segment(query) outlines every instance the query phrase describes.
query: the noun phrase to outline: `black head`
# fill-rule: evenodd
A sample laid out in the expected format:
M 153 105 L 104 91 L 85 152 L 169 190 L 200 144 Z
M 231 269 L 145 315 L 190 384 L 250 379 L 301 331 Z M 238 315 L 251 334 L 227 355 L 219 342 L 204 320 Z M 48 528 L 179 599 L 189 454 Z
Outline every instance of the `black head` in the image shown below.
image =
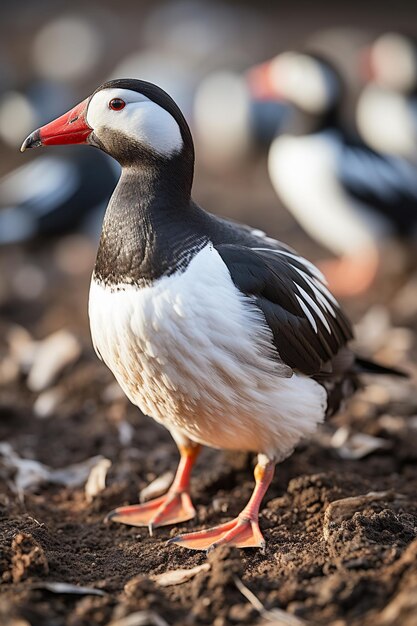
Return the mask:
M 105 83 L 96 90 L 89 99 L 86 114 L 86 122 L 93 130 L 88 142 L 97 146 L 115 158 L 123 165 L 133 164 L 147 157 L 168 159 L 181 153 L 189 159 L 194 160 L 194 147 L 189 127 L 180 109 L 167 93 L 152 83 L 134 79 L 117 79 Z
M 149 82 L 133 79 L 118 79 L 104 83 L 88 98 L 60 117 L 32 133 L 23 143 L 22 150 L 38 146 L 87 143 L 98 147 L 119 161 L 123 166 L 137 163 L 146 157 L 168 159 L 183 153 L 189 160 L 194 161 L 194 151 L 192 137 L 187 123 L 179 108 L 169 95 L 160 88 Z

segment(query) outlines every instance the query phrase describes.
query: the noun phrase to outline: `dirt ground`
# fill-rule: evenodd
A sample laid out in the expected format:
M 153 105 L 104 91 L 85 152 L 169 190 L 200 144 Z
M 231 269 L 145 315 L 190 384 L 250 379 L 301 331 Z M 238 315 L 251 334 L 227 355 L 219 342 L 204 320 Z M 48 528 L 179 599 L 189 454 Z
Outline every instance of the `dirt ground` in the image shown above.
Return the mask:
M 113 626 L 208 624 L 305 624 L 411 626 L 417 623 L 417 391 L 412 381 L 375 378 L 351 403 L 345 412 L 324 426 L 313 440 L 301 444 L 293 456 L 280 465 L 261 510 L 260 523 L 267 543 L 265 550 L 218 550 L 208 556 L 165 543 L 169 538 L 183 531 L 220 523 L 237 514 L 252 492 L 253 457 L 206 450 L 198 461 L 191 485 L 198 516 L 186 525 L 157 529 L 153 537 L 144 529 L 104 523 L 105 514 L 117 505 L 137 502 L 139 491 L 161 474 L 176 469 L 177 451 L 167 432 L 128 403 L 117 390 L 111 375 L 95 356 L 89 342 L 86 309 L 89 276 L 94 256 L 94 246 L 78 235 L 63 239 L 0 251 L 2 278 L 0 285 L 0 626 Z M 367 352 L 413 371 L 414 333 L 411 313 L 402 328 L 392 327 L 385 309 L 373 309 L 358 330 Z M 40 392 L 30 383 L 30 345 L 64 327 L 79 341 L 80 352 Z M 258 185 L 242 200 L 239 217 L 247 219 L 251 202 L 258 200 L 257 226 L 271 225 L 271 191 L 261 193 Z M 111 461 L 104 489 L 89 499 L 85 491 L 86 475 L 102 457 Z M 157 576 L 170 570 L 189 569 L 207 563 L 184 583 L 165 586 Z M 293 243 L 298 235 L 286 216 L 271 229 Z M 210 206 L 219 189 L 209 186 L 199 192 L 199 200 Z M 53 471 L 75 465 L 72 478 Z M 361 306 L 365 310 L 377 296 L 373 293 Z M 239 185 L 229 194 L 239 201 Z M 256 598 L 249 601 L 241 582 Z M 86 588 L 61 587 L 55 583 L 66 583 Z M 357 308 L 350 306 L 351 312 L 358 318 Z

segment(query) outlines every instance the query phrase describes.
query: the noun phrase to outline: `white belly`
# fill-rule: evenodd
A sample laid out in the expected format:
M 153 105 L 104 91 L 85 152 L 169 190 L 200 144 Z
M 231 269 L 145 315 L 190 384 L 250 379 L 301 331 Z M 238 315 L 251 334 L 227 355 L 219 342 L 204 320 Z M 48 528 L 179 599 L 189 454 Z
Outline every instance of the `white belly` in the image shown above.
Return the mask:
M 126 285 L 116 291 L 92 281 L 89 306 L 90 323 L 94 346 L 113 373 L 130 400 L 146 414 L 161 422 L 169 429 L 178 429 L 193 440 L 213 447 L 256 451 L 274 455 L 279 459 L 288 455 L 301 438 L 313 432 L 317 424 L 323 420 L 326 406 L 326 393 L 320 384 L 299 374 L 284 378 L 286 368 L 273 358 L 272 336 L 259 309 L 234 286 L 227 268 L 216 250 L 209 244 L 194 257 L 185 272 L 162 278 L 149 287 L 142 288 Z
M 365 207 L 349 198 L 339 182 L 334 167 L 334 152 L 339 149 L 338 142 L 327 133 L 296 137 L 284 135 L 275 139 L 271 146 L 268 158 L 268 167 L 271 181 L 278 195 L 300 224 L 314 239 L 337 255 L 350 255 L 374 244 L 375 231 L 383 228 L 382 224 L 377 224 L 374 216 L 370 217 Z

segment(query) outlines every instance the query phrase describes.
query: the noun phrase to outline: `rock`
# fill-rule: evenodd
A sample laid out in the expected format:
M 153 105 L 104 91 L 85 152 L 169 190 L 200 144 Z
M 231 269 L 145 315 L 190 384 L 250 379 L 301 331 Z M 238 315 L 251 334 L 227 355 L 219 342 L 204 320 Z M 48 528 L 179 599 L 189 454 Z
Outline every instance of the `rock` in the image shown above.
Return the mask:
M 14 538 L 12 544 L 12 549 L 13 553 L 12 560 L 12 574 L 13 582 L 17 583 L 31 576 L 40 576 L 48 574 L 49 570 L 48 562 L 43 549 L 33 537 L 31 534 L 19 532 Z
M 339 571 L 352 572 L 374 570 L 388 566 L 396 561 L 403 550 L 415 539 L 417 531 L 417 520 L 416 515 L 405 511 L 409 502 L 405 496 L 392 492 L 372 492 L 364 495 L 350 497 L 335 501 L 328 505 L 324 515 L 323 534 L 327 543 L 330 559 L 327 563 Z M 342 590 L 337 600 L 342 602 Z M 352 578 L 359 584 L 361 578 Z M 350 592 L 345 590 L 347 594 L 354 593 L 353 587 Z
M 325 510 L 323 526 L 323 535 L 326 540 L 329 540 L 334 528 L 338 526 L 345 520 L 349 519 L 357 512 L 362 510 L 368 505 L 378 502 L 391 502 L 396 499 L 405 501 L 405 497 L 400 494 L 394 494 L 391 492 L 386 491 L 384 492 L 372 492 L 362 495 L 349 497 L 334 501 L 329 504 Z
M 164 587 L 179 585 L 189 580 L 201 572 L 206 572 L 210 570 L 210 563 L 204 563 L 189 569 L 183 569 L 171 570 L 163 573 L 159 575 L 153 576 L 153 579 L 159 586 Z

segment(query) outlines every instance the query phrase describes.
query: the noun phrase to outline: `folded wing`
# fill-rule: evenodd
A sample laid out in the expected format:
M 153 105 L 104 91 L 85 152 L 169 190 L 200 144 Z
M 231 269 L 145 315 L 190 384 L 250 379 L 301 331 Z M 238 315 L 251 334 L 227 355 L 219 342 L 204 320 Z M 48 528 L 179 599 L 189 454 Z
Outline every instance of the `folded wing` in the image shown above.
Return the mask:
M 353 335 L 351 326 L 337 302 L 325 286 L 324 278 L 315 266 L 295 253 L 280 249 L 254 248 L 233 244 L 223 244 L 215 246 L 229 270 L 233 281 L 242 293 L 253 298 L 262 311 L 273 335 L 274 343 L 281 358 L 285 363 L 295 370 L 311 376 L 332 375 L 334 363 L 340 361 L 340 354 Z

